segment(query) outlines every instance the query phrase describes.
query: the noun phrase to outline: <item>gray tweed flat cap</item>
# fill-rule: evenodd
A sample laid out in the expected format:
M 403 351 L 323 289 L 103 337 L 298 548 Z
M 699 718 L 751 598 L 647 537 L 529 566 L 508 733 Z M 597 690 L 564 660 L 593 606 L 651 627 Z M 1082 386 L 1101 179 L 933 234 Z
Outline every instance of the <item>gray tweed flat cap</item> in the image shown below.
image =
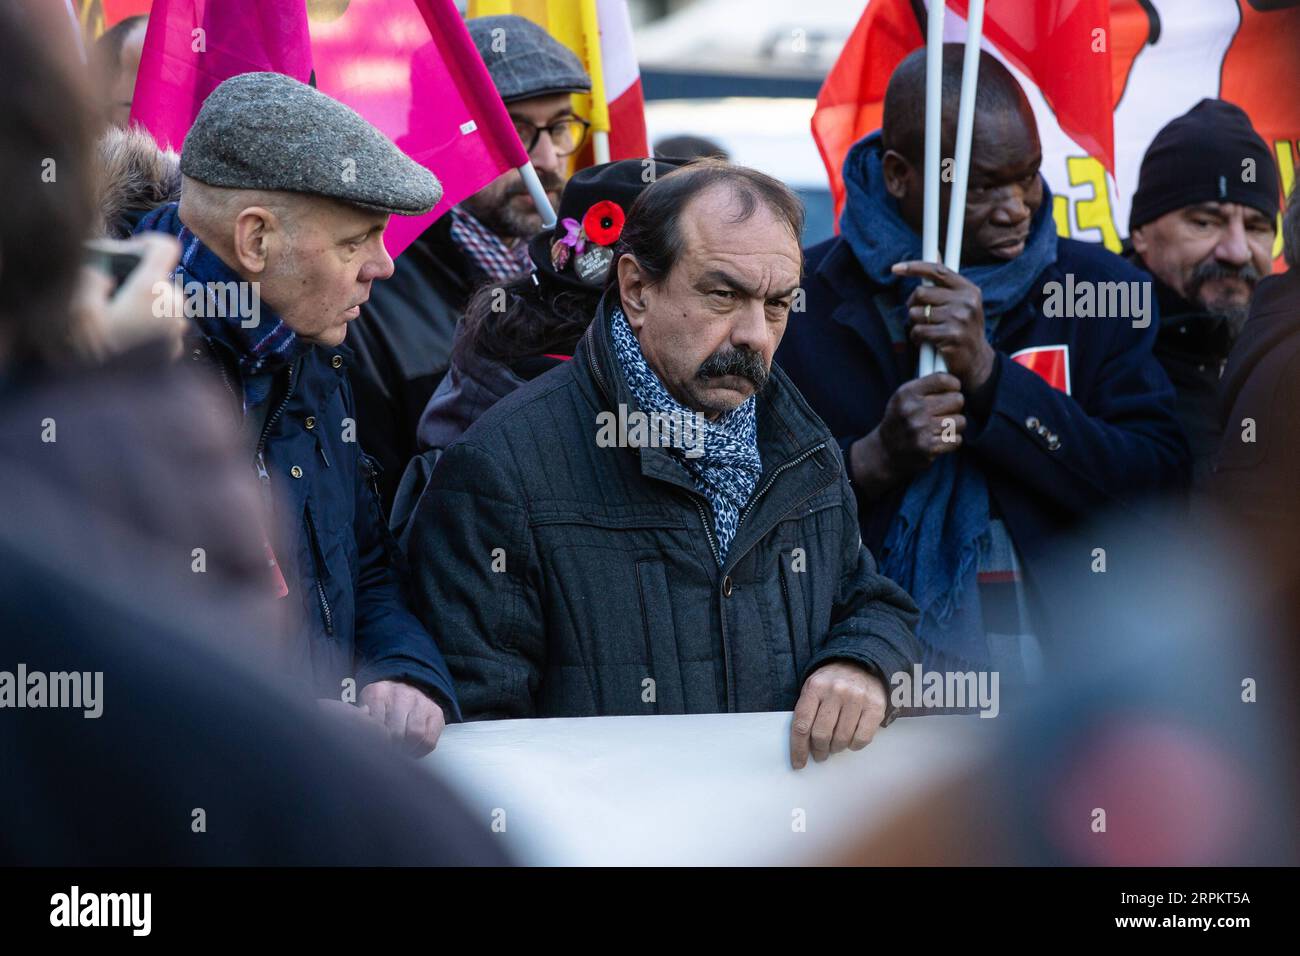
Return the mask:
M 502 100 L 507 103 L 517 100 L 564 92 L 585 93 L 591 90 L 590 80 L 576 55 L 533 22 L 517 15 L 497 15 L 473 18 L 466 21 L 467 28 Z
M 182 146 L 181 173 L 212 186 L 294 192 L 337 199 L 363 208 L 400 215 L 420 215 L 430 210 L 440 200 L 443 190 L 435 175 L 400 151 L 390 139 L 346 105 L 290 77 L 272 72 L 253 72 L 226 79 L 207 97 Z

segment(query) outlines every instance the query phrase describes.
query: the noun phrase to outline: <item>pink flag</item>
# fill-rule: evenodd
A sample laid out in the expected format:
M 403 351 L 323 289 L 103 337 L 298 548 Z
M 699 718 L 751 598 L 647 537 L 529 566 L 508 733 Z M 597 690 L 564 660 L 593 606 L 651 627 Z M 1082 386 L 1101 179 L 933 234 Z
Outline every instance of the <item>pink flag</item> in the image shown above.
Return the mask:
M 132 121 L 143 125 L 162 146 L 180 150 L 183 140 L 207 95 L 224 80 L 239 74 L 261 71 L 280 72 L 306 83 L 311 73 L 311 51 L 304 0 L 155 0 L 152 7 L 131 112 Z
M 352 0 L 341 15 L 326 17 L 313 14 L 310 26 L 317 86 L 320 90 L 345 103 L 393 139 L 404 152 L 436 174 L 444 189 L 442 200 L 432 212 L 422 217 L 392 217 L 384 239 L 390 255 L 397 256 L 437 217 L 502 174 L 529 161 L 506 110 L 452 0 Z

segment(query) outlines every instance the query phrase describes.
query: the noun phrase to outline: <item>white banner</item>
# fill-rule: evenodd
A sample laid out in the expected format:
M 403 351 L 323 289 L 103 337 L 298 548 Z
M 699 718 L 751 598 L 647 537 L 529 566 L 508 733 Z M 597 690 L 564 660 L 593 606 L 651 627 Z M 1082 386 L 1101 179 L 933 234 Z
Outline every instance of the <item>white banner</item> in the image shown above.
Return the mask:
M 789 762 L 790 712 L 775 713 L 486 721 L 449 726 L 426 764 L 460 792 L 468 807 L 520 863 L 551 865 L 743 865 L 812 863 L 827 860 L 850 840 L 862 838 L 906 807 L 913 796 L 968 767 L 991 747 L 994 722 L 972 717 L 937 716 L 899 719 L 860 752 L 847 751 L 795 772 Z

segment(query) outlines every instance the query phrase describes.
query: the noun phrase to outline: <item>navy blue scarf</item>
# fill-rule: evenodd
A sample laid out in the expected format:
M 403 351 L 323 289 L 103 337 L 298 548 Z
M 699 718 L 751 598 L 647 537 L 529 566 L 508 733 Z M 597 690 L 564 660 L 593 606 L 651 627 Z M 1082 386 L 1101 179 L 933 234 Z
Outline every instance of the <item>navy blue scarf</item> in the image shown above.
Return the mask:
M 203 309 L 192 317 L 205 337 L 222 342 L 238 356 L 238 368 L 243 385 L 244 412 L 264 401 L 270 389 L 272 376 L 261 373 L 274 372 L 291 364 L 304 350 L 304 346 L 279 316 L 264 303 L 259 303 L 259 322 L 251 327 L 244 327 L 238 315 L 221 316 L 208 295 Z M 136 229 L 136 233 L 150 231 L 169 233 L 181 242 L 181 257 L 175 272 L 182 282 L 215 283 L 242 282 L 241 278 L 183 224 L 178 216 L 178 204 L 173 202 L 159 207 L 142 219 Z
M 960 451 L 942 456 L 911 481 L 885 538 L 879 569 L 910 593 L 922 613 L 916 632 L 925 647 L 979 668 L 989 661 L 978 591 L 978 564 L 990 545 L 989 497 L 984 475 L 971 457 Z M 844 161 L 846 203 L 840 224 L 842 233 L 870 280 L 879 287 L 894 288 L 899 302 L 905 302 L 920 280 L 895 276 L 890 270 L 896 262 L 921 259 L 921 238 L 902 218 L 896 201 L 884 187 L 881 135 L 878 131 L 855 144 Z M 1009 262 L 963 268 L 961 274 L 981 287 L 986 318 L 986 334 L 991 337 L 997 318 L 1022 302 L 1030 293 L 1035 279 L 1056 260 L 1057 244 L 1050 193 L 1044 183 L 1044 201 L 1035 215 L 1024 252 Z

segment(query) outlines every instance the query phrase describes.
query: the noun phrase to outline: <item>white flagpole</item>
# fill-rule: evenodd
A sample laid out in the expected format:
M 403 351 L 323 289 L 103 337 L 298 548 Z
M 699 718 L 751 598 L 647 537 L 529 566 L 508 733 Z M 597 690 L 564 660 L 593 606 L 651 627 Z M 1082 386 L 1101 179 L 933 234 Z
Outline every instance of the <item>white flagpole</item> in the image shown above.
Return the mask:
M 593 131 L 593 156 L 594 164 L 605 164 L 610 162 L 610 150 L 608 138 L 608 133 L 602 130 Z
M 542 185 L 533 165 L 529 162 L 521 166 L 517 167 L 541 217 L 543 229 L 553 229 L 556 222 L 556 213 Z
M 922 260 L 929 262 L 939 262 L 939 221 L 941 154 L 943 24 L 946 0 L 929 0 L 927 31 L 925 120 L 923 232 L 922 237 Z M 918 375 L 922 377 L 933 372 L 936 358 L 932 347 L 924 344 L 920 350 Z
M 955 272 L 960 272 L 961 250 L 964 227 L 964 216 L 969 177 L 970 157 L 973 133 L 974 109 L 978 80 L 978 71 L 985 0 L 971 0 L 969 8 L 968 31 L 965 44 L 954 159 L 954 180 L 951 192 L 944 259 L 944 266 Z M 941 372 L 948 371 L 942 356 L 935 355 L 933 370 Z

